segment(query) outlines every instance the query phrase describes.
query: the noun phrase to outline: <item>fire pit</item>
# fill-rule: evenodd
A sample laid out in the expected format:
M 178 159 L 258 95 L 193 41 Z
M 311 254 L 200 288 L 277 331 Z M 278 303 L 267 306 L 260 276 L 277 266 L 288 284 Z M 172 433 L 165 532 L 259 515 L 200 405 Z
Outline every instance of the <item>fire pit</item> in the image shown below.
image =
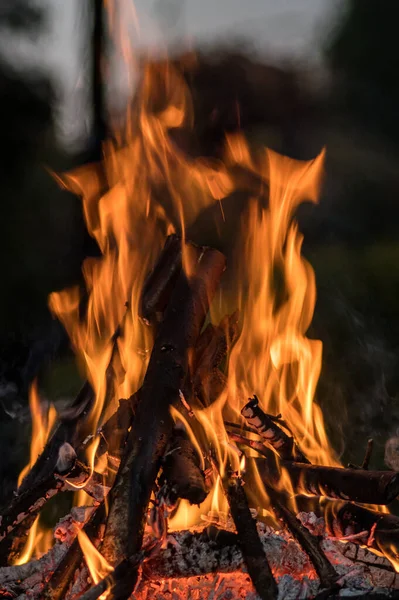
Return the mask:
M 309 162 L 296 161 L 269 151 L 251 149 L 241 134 L 226 135 L 224 159 L 215 161 L 189 157 L 173 141 L 193 123 L 189 93 L 181 73 L 168 62 L 145 64 L 137 99 L 128 117 L 129 128 L 105 145 L 103 164 L 87 166 L 59 177 L 60 183 L 82 197 L 87 227 L 100 246 L 102 257 L 84 262 L 85 290 L 74 288 L 51 294 L 49 302 L 53 314 L 63 322 L 87 380 L 73 404 L 61 413 L 44 418 L 35 387 L 30 391 L 34 428 L 30 463 L 21 475 L 18 490 L 0 518 L 0 597 L 63 600 L 175 598 L 273 598 L 398 597 L 399 519 L 385 508 L 399 495 L 399 473 L 369 470 L 372 444 L 369 440 L 363 465 L 343 468 L 330 445 L 315 394 L 322 358 L 322 342 L 305 337 L 314 312 L 316 293 L 314 272 L 301 254 L 302 237 L 295 222 L 295 210 L 304 199 L 317 203 L 324 153 Z M 242 186 L 252 191 L 233 231 L 234 249 L 228 262 L 221 248 L 193 243 L 189 236 L 195 222 L 218 211 L 217 228 L 230 227 L 224 212 Z M 45 542 L 37 519 L 45 504 L 60 492 L 75 490 L 75 507 L 56 526 L 51 541 Z

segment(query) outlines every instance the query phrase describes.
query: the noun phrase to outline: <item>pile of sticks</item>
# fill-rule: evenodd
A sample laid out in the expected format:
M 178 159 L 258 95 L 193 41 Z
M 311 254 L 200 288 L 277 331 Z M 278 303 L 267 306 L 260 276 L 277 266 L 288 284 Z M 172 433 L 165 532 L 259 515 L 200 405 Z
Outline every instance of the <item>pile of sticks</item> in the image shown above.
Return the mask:
M 102 473 L 91 473 L 83 459 L 88 440 L 87 422 L 95 399 L 90 385 L 86 382 L 68 413 L 63 416 L 41 455 L 0 517 L 0 566 L 11 564 L 20 551 L 31 525 L 48 500 L 59 493 L 80 484 L 95 501 L 87 521 L 79 525 L 114 570 L 105 579 L 90 587 L 87 576 L 79 578 L 77 574 L 86 568 L 77 536 L 71 538 L 45 578 L 41 598 L 59 600 L 67 598 L 97 599 L 108 589 L 108 598 L 127 600 L 136 589 L 139 573 L 148 573 L 152 568 L 162 572 L 162 550 L 168 537 L 167 520 L 181 498 L 200 505 L 207 497 L 214 479 L 219 475 L 227 499 L 235 532 L 218 530 L 216 538 L 209 532 L 188 534 L 187 550 L 199 534 L 205 546 L 214 550 L 213 571 L 223 570 L 222 560 L 243 562 L 258 596 L 262 599 L 277 599 L 278 587 L 252 509 L 251 489 L 255 478 L 260 475 L 276 518 L 296 540 L 307 555 L 319 579 L 325 597 L 333 596 L 343 583 L 322 547 L 321 539 L 302 524 L 291 510 L 280 484 L 282 470 L 289 474 L 294 494 L 329 498 L 326 525 L 329 534 L 381 552 L 388 547 L 395 550 L 399 547 L 399 518 L 369 509 L 357 503 L 387 505 L 399 495 L 399 473 L 368 471 L 369 453 L 361 468 L 336 468 L 311 465 L 280 418 L 265 414 L 255 396 L 242 408 L 243 424 L 224 422 L 231 443 L 242 451 L 253 449 L 258 456 L 247 457 L 245 472 L 238 474 L 230 464 L 221 465 L 201 423 L 194 417 L 195 409 L 208 408 L 226 387 L 226 379 L 221 366 L 238 333 L 238 314 L 225 317 L 220 324 L 203 326 L 211 303 L 225 268 L 225 258 L 218 250 L 183 242 L 177 235 L 168 238 L 157 263 L 147 279 L 142 293 L 141 316 L 155 332 L 154 346 L 142 386 L 132 397 L 120 401 L 118 411 L 101 427 L 97 458 L 106 454 L 108 468 Z M 176 407 L 184 419 L 175 423 L 170 407 Z M 184 422 L 188 423 L 201 449 L 195 447 Z M 5 585 L 2 597 L 18 597 L 11 590 Z M 0 571 L 0 598 L 4 580 Z M 145 534 L 146 524 L 150 525 L 151 535 Z

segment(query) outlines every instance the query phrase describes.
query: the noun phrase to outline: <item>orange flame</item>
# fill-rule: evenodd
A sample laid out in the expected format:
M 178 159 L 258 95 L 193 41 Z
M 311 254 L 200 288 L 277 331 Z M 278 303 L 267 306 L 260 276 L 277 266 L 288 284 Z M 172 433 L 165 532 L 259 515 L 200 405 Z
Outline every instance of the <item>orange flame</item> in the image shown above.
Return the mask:
M 43 414 L 43 410 L 37 388 L 37 382 L 35 381 L 31 386 L 29 394 L 29 402 L 32 421 L 32 432 L 29 463 L 23 468 L 18 478 L 18 487 L 22 482 L 22 481 L 35 462 L 38 457 L 43 450 L 50 434 L 53 426 L 55 422 L 57 413 L 53 405 L 50 406 L 46 415 Z
M 96 584 L 108 575 L 113 572 L 113 569 L 106 560 L 100 553 L 83 530 L 81 528 L 78 532 L 78 540 L 82 550 L 93 583 Z M 108 596 L 108 592 L 106 592 L 99 597 L 103 600 Z
M 13 565 L 21 565 L 25 564 L 33 557 L 37 559 L 44 555 L 53 545 L 53 538 L 52 531 L 41 526 L 39 522 L 39 516 L 38 516 L 31 527 L 24 547 L 19 557 L 14 561 Z

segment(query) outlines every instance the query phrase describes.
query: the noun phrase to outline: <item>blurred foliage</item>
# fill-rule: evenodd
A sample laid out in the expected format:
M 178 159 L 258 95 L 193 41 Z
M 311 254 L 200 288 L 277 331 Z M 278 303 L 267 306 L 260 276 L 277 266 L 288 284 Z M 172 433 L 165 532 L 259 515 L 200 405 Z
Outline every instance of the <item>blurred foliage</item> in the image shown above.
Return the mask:
M 399 100 L 399 81 L 397 75 L 399 67 L 399 48 L 397 42 L 397 25 L 399 17 L 399 3 L 395 0 L 347 0 L 342 17 L 332 35 L 325 51 L 327 62 L 336 74 L 343 78 L 340 95 L 344 105 L 358 121 L 366 125 L 369 130 L 374 129 L 397 145 L 399 141 L 399 120 L 397 116 L 397 108 Z

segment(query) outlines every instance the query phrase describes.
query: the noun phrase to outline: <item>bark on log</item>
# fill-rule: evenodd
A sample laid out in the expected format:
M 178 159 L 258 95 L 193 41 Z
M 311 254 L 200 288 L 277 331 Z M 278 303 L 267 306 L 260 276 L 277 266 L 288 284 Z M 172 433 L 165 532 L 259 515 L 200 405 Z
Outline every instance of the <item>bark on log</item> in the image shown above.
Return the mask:
M 143 537 L 145 516 L 156 476 L 173 427 L 173 421 L 169 411 L 171 404 L 177 403 L 190 367 L 190 355 L 202 326 L 211 301 L 225 267 L 225 257 L 216 250 L 186 245 L 187 260 L 190 273 L 181 272 L 156 337 L 135 417 L 135 427 L 131 429 L 128 439 L 126 457 L 122 461 L 116 482 L 111 492 L 109 517 L 102 551 L 111 564 L 120 559 L 135 555 L 140 551 Z M 130 586 L 132 591 L 137 579 L 137 571 L 130 572 Z M 121 521 L 123 506 L 129 506 L 129 520 Z
M 159 319 L 165 309 L 182 267 L 182 242 L 180 237 L 175 234 L 171 234 L 166 240 L 164 247 L 156 264 L 144 283 L 141 301 L 140 313 L 143 319 L 149 322 Z
M 230 510 L 237 532 L 238 542 L 253 585 L 262 600 L 276 599 L 278 595 L 278 588 L 274 578 L 258 533 L 255 520 L 251 514 L 242 479 L 238 477 L 232 477 L 226 476 L 222 478 L 223 485 L 228 501 Z
M 244 407 L 241 411 L 242 416 L 246 419 L 247 423 L 256 430 L 263 439 L 274 448 L 281 458 L 287 460 L 291 460 L 304 463 L 310 463 L 295 442 L 294 438 L 288 435 L 278 423 L 278 421 L 265 413 L 259 405 L 258 397 L 254 396 Z
M 201 468 L 199 456 L 191 441 L 185 432 L 181 429 L 175 428 L 163 461 L 160 484 L 166 483 L 168 499 L 173 506 L 179 498 L 186 499 L 192 504 L 200 505 L 206 498 L 208 493 L 205 483 L 205 475 Z
M 386 505 L 392 502 L 399 494 L 399 473 L 391 471 L 373 471 L 319 466 L 286 461 L 273 461 L 260 459 L 255 459 L 262 479 L 266 484 L 276 486 L 280 479 L 281 468 L 285 469 L 290 477 L 294 491 L 299 494 L 305 494 L 346 500 L 355 502 L 382 505 Z

